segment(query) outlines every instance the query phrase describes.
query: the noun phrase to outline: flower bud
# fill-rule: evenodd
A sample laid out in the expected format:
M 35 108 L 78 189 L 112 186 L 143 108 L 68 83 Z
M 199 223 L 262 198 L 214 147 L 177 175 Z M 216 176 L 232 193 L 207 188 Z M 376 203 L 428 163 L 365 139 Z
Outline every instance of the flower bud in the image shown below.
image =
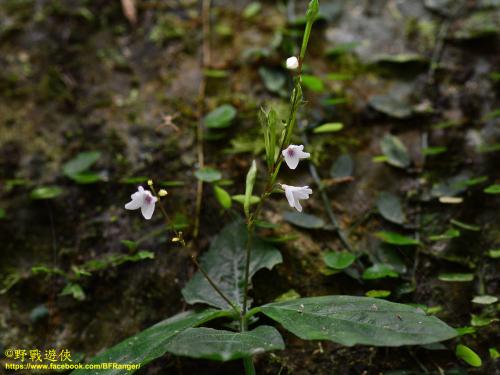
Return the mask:
M 159 189 L 158 195 L 161 197 L 163 197 L 167 195 L 168 193 L 165 189 L 161 189 L 160 191 Z
M 286 68 L 290 70 L 294 70 L 298 68 L 299 66 L 299 62 L 297 58 L 298 57 L 293 56 L 291 57 L 289 57 L 286 61 Z
M 153 182 L 150 178 L 147 182 L 148 185 L 151 186 L 153 185 Z

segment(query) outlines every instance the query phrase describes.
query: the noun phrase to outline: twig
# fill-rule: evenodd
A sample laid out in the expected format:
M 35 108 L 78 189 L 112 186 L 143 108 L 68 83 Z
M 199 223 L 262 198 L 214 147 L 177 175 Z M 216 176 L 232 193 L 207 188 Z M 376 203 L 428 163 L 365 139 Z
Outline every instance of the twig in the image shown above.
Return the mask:
M 353 249 L 344 233 L 341 229 L 337 219 L 331 207 L 330 202 L 327 195 L 316 167 L 311 161 L 308 164 L 309 171 L 315 182 L 319 190 L 325 209 L 334 229 L 343 245 L 348 251 L 352 251 Z M 306 147 L 309 145 L 307 134 L 303 130 L 301 137 L 302 141 Z
M 204 269 L 202 268 L 200 264 L 197 260 L 195 256 L 191 256 L 191 259 L 212 287 L 228 304 L 235 311 L 237 315 L 240 315 L 240 311 L 219 288 Z
M 211 0 L 202 0 L 202 34 L 203 34 L 201 66 L 201 75 L 198 96 L 198 107 L 197 140 L 197 148 L 198 168 L 204 168 L 203 127 L 203 118 L 205 103 L 206 81 L 204 73 L 205 68 L 210 66 L 211 57 L 210 50 L 210 14 Z M 195 222 L 193 236 L 195 240 L 198 238 L 199 233 L 203 188 L 203 181 L 199 180 L 197 182 L 195 217 Z

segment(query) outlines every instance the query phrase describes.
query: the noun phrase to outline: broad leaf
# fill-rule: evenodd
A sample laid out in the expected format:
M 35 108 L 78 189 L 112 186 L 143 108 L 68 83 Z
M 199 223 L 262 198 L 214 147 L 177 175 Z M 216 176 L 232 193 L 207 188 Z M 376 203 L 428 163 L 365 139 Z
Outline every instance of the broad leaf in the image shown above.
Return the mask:
M 218 170 L 214 168 L 209 167 L 205 167 L 193 172 L 196 177 L 196 178 L 204 182 L 209 182 L 209 183 L 217 181 L 221 179 L 222 177 L 222 173 Z
M 461 344 L 459 344 L 456 348 L 455 353 L 457 357 L 463 360 L 470 365 L 474 367 L 481 367 L 482 365 L 482 361 L 480 357 L 473 350 L 466 346 Z
M 285 211 L 282 215 L 285 220 L 297 226 L 304 228 L 312 229 L 316 229 L 323 228 L 325 224 L 324 220 L 314 215 L 292 211 Z
M 237 112 L 236 108 L 229 104 L 225 104 L 218 107 L 209 113 L 204 117 L 204 123 L 207 128 L 225 128 L 231 125 L 231 123 L 236 116 Z
M 442 281 L 451 282 L 468 282 L 473 281 L 474 277 L 474 274 L 470 273 L 443 273 L 438 276 L 438 279 Z
M 281 324 L 288 330 L 303 339 L 314 340 L 329 340 L 348 346 L 359 344 L 381 346 L 395 346 L 424 344 L 446 340 L 457 336 L 456 331 L 435 317 L 426 315 L 422 310 L 410 306 L 367 297 L 339 296 L 324 296 L 320 297 L 304 298 L 288 301 L 268 304 L 255 309 L 251 313 L 259 311 Z
M 280 334 L 274 327 L 268 326 L 260 326 L 251 331 L 241 332 L 235 332 L 202 327 L 200 328 L 190 328 L 177 335 L 166 347 L 167 351 L 177 355 L 221 361 L 228 361 L 246 357 L 272 350 L 282 350 L 285 346 L 282 338 Z
M 55 186 L 45 186 L 41 187 L 38 187 L 33 190 L 30 195 L 30 198 L 34 200 L 39 200 L 52 199 L 62 194 L 63 190 L 59 187 Z
M 378 210 L 383 217 L 387 220 L 394 223 L 399 224 L 403 224 L 406 220 L 406 218 L 402 208 L 402 205 L 399 197 L 390 193 L 386 192 L 381 192 L 377 200 L 377 206 Z
M 381 231 L 374 234 L 383 241 L 390 244 L 397 245 L 405 246 L 412 245 L 418 245 L 421 243 L 417 240 L 394 232 L 386 231 Z
M 335 178 L 339 178 L 352 176 L 353 172 L 353 160 L 349 154 L 340 155 L 332 166 L 330 172 L 331 177 Z
M 243 307 L 245 252 L 248 237 L 246 227 L 241 221 L 237 221 L 225 227 L 213 241 L 208 252 L 203 255 L 200 259 L 201 266 L 230 300 L 237 306 Z M 182 291 L 185 301 L 191 304 L 203 303 L 223 309 L 231 308 L 227 302 L 216 292 L 199 271 L 198 271 Z M 281 253 L 270 244 L 256 237 L 251 240 L 252 250 L 250 268 L 250 278 L 261 268 L 271 269 L 277 264 L 282 262 Z
M 339 131 L 343 129 L 343 124 L 341 123 L 326 123 L 317 127 L 313 130 L 313 133 L 324 133 L 335 132 Z
M 167 352 L 167 346 L 171 341 L 173 337 L 186 329 L 197 326 L 206 322 L 220 317 L 229 316 L 231 312 L 209 309 L 199 312 L 190 311 L 181 313 L 163 321 L 143 331 L 136 335 L 125 340 L 95 357 L 88 363 L 105 363 L 138 364 L 143 365 L 161 356 Z M 130 374 L 134 371 L 128 371 L 125 369 L 110 369 L 105 372 L 101 370 L 76 370 L 71 373 L 73 375 L 100 375 L 104 374 L 109 375 Z
M 370 267 L 365 270 L 362 275 L 362 278 L 368 280 L 380 279 L 383 278 L 390 277 L 394 278 L 399 276 L 398 272 L 389 264 L 381 264 L 377 263 Z
M 325 91 L 325 87 L 323 81 L 318 77 L 311 75 L 302 74 L 302 83 L 304 86 L 312 91 L 319 92 Z
M 214 193 L 216 198 L 219 202 L 223 208 L 228 209 L 231 207 L 232 203 L 232 199 L 230 195 L 227 191 L 220 187 L 216 185 L 214 185 Z
M 355 254 L 345 251 L 339 252 L 329 252 L 323 255 L 323 259 L 326 265 L 331 268 L 339 270 L 344 269 L 350 266 L 354 262 L 356 258 Z
M 86 171 L 100 158 L 101 154 L 99 151 L 93 151 L 89 152 L 83 152 L 79 153 L 76 157 L 67 162 L 63 166 L 63 171 L 65 175 L 71 178 L 74 176 Z
M 380 143 L 383 154 L 387 157 L 387 162 L 392 165 L 396 167 L 402 168 L 406 168 L 410 165 L 411 161 L 409 154 L 404 144 L 397 137 L 390 134 L 386 134 Z

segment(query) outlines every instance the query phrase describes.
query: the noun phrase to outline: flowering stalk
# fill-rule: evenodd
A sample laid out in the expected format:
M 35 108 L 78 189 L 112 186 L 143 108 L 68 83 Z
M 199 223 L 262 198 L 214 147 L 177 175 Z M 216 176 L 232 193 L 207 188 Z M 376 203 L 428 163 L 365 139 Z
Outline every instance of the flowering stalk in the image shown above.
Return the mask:
M 261 120 L 263 124 L 268 168 L 267 182 L 256 208 L 252 213 L 249 209 L 250 200 L 256 173 L 254 161 L 247 177 L 245 197 L 245 210 L 247 229 L 247 235 L 244 283 L 244 293 L 243 306 L 240 317 L 240 331 L 246 331 L 248 327 L 247 315 L 248 309 L 248 294 L 252 241 L 254 235 L 255 223 L 259 216 L 264 203 L 273 191 L 283 160 L 293 169 L 297 166 L 294 161 L 291 165 L 283 153 L 290 143 L 296 121 L 297 110 L 302 102 L 301 71 L 302 61 L 305 55 L 312 26 L 318 12 L 319 5 L 317 0 L 311 0 L 306 15 L 307 20 L 299 59 L 293 57 L 288 59 L 286 65 L 288 69 L 293 70 L 298 69 L 294 81 L 294 87 L 291 94 L 289 115 L 280 138 L 278 153 L 275 152 L 275 140 L 276 116 L 273 110 L 268 113 L 261 114 Z M 247 375 L 256 373 L 251 358 L 244 359 L 245 371 Z M 297 153 L 297 159 L 309 157 L 307 153 Z M 301 150 L 291 148 L 291 152 L 302 151 L 303 147 L 291 145 Z M 312 192 L 308 187 L 303 187 L 308 189 L 307 196 Z M 297 207 L 301 208 L 297 197 Z

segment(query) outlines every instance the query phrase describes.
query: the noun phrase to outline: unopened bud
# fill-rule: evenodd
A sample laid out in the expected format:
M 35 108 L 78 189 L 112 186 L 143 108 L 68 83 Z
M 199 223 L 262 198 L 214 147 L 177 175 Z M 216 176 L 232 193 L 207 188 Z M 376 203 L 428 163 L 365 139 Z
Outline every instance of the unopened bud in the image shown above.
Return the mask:
M 153 182 L 150 178 L 147 182 L 148 185 L 151 186 L 153 185 Z
M 297 57 L 293 56 L 291 57 L 289 57 L 286 61 L 286 68 L 290 70 L 294 70 L 298 68 L 299 64 Z
M 162 197 L 166 196 L 168 193 L 165 189 L 161 189 L 158 193 L 159 196 Z

